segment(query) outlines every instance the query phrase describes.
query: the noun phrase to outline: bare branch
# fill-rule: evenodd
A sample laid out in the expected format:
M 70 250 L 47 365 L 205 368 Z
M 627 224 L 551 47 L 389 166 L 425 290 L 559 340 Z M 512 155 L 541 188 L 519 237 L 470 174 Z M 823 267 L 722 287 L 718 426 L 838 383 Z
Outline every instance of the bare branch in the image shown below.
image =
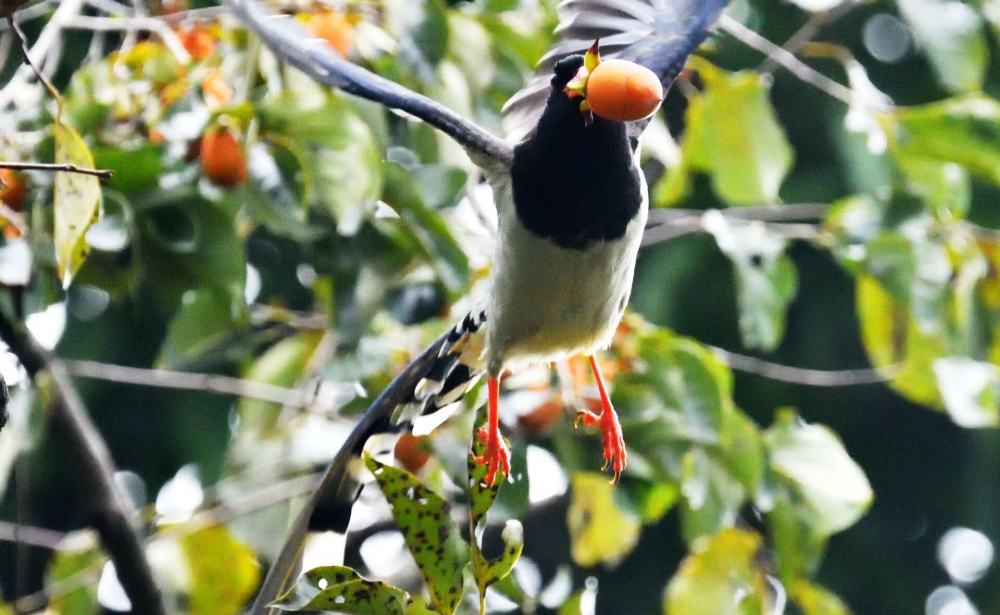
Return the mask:
M 4 168 L 21 171 L 32 170 L 51 172 L 67 172 L 93 176 L 103 179 L 108 179 L 114 176 L 114 172 L 110 170 L 82 168 L 73 164 L 63 163 L 58 164 L 48 163 L 0 162 L 0 168 Z
M 48 355 L 23 328 L 15 325 L 0 311 L 0 335 L 20 361 L 32 379 L 38 379 L 42 373 L 47 371 L 54 385 L 55 394 L 50 417 L 49 433 L 77 463 L 87 485 L 89 498 L 85 504 L 91 513 L 91 523 L 96 530 L 106 551 L 114 563 L 120 581 L 132 604 L 132 612 L 138 614 L 162 615 L 166 612 L 161 593 L 155 583 L 138 533 L 131 523 L 139 517 L 128 499 L 121 493 L 114 482 L 115 467 L 105 442 L 91 421 L 87 410 L 64 366 L 57 362 L 50 362 Z
M 0 521 L 0 541 L 13 542 L 54 550 L 65 537 L 64 533 L 49 529 L 17 524 L 4 521 Z
M 62 0 L 58 3 L 58 7 L 41 32 L 32 47 L 28 56 L 32 62 L 38 63 L 47 56 L 52 47 L 60 41 L 64 22 L 79 14 L 85 0 Z M 23 89 L 35 74 L 31 67 L 26 65 L 19 68 L 4 87 L 0 91 L 0 109 L 7 107 L 13 100 L 14 96 Z
M 884 368 L 867 368 L 843 370 L 819 370 L 788 366 L 733 352 L 713 346 L 708 346 L 717 354 L 734 370 L 755 374 L 772 380 L 817 387 L 841 387 L 882 383 L 891 379 L 899 369 L 899 366 L 888 366 Z
M 302 391 L 249 380 L 216 375 L 140 368 L 82 360 L 72 360 L 62 359 L 58 361 L 72 375 L 119 383 L 173 389 L 194 390 L 223 395 L 231 395 L 268 401 L 296 408 L 307 408 L 312 402 L 315 396 Z
M 819 33 L 822 28 L 842 18 L 859 5 L 855 0 L 845 0 L 828 11 L 813 13 L 804 25 L 786 41 L 782 48 L 791 54 L 796 54 Z M 762 74 L 770 74 L 779 66 L 779 62 L 769 56 L 759 66 L 757 71 Z
M 79 29 L 95 31 L 123 31 L 134 32 L 140 30 L 154 32 L 158 35 L 180 63 L 185 64 L 191 60 L 190 55 L 185 48 L 176 34 L 165 21 L 159 18 L 142 16 L 136 17 L 97 17 L 80 15 L 66 22 L 65 27 L 69 29 Z
M 7 20 L 8 26 L 18 42 L 23 54 L 24 63 L 32 70 L 38 79 L 42 82 L 49 92 L 56 100 L 60 100 L 60 96 L 58 92 L 44 74 L 35 64 L 31 57 L 31 51 L 28 47 L 27 39 L 13 15 L 8 15 Z
M 850 89 L 820 73 L 797 58 L 789 51 L 775 44 L 724 13 L 720 19 L 720 27 L 735 38 L 747 45 L 763 53 L 785 68 L 794 76 L 802 81 L 847 104 L 851 104 L 854 96 Z
M 736 207 L 720 210 L 723 216 L 731 220 L 748 222 L 755 221 L 765 223 L 769 230 L 777 234 L 793 239 L 812 241 L 818 237 L 818 225 L 804 223 L 810 221 L 818 222 L 823 220 L 829 206 L 822 204 L 797 204 L 748 207 Z M 642 245 L 647 246 L 702 231 L 702 218 L 706 211 L 699 210 L 666 208 L 650 210 L 643 238 Z M 794 224 L 790 221 L 800 221 Z

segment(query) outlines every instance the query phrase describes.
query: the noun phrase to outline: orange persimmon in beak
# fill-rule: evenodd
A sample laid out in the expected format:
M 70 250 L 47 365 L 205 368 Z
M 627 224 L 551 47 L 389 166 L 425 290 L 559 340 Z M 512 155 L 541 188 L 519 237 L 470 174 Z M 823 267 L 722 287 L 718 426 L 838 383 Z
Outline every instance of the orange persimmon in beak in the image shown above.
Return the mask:
M 641 65 L 627 60 L 613 59 L 602 61 L 599 55 L 599 42 L 595 42 L 585 56 L 584 64 L 574 79 L 567 85 L 566 90 L 571 96 L 581 96 L 585 99 L 581 104 L 581 111 L 614 121 L 637 121 L 652 115 L 659 107 L 664 97 L 662 85 L 655 73 Z
M 591 72 L 586 89 L 586 97 L 590 110 L 596 115 L 612 121 L 634 121 L 643 119 L 653 114 L 659 107 L 663 99 L 663 90 L 660 81 L 652 71 L 645 67 L 630 61 L 618 59 L 612 59 L 602 62 Z

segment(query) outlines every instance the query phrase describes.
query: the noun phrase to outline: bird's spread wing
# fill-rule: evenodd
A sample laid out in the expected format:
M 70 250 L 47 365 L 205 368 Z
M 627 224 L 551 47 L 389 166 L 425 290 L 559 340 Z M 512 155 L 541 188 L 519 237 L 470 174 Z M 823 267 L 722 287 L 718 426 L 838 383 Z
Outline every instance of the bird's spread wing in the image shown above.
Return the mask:
M 291 17 L 273 13 L 259 0 L 224 0 L 226 5 L 282 60 L 304 72 L 318 81 L 344 91 L 408 113 L 443 131 L 457 141 L 477 160 L 484 156 L 508 165 L 513 157 L 510 145 L 464 117 L 429 98 L 373 73 L 341 57 L 321 40 L 313 37 Z
M 615 57 L 635 61 L 657 74 L 666 91 L 682 69 L 687 58 L 704 40 L 729 0 L 564 0 L 559 6 L 560 22 L 556 30 L 559 39 L 553 49 L 541 59 L 535 75 L 523 89 L 510 99 L 504 109 L 504 125 L 509 141 L 515 143 L 527 136 L 538 121 L 546 102 L 553 68 L 560 59 L 570 55 L 584 53 L 596 39 L 600 39 L 602 57 Z M 646 121 L 636 122 L 630 134 L 637 136 L 645 126 Z

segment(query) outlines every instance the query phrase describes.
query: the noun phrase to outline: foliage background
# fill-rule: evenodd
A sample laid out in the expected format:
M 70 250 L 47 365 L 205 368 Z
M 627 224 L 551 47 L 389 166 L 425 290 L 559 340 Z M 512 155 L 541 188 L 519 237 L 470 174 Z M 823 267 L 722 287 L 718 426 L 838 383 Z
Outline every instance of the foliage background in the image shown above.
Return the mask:
M 690 233 L 642 252 L 631 308 L 648 321 L 707 344 L 787 365 L 826 370 L 865 368 L 873 355 L 880 364 L 916 362 L 892 383 L 818 388 L 734 371 L 732 400 L 759 426 L 772 426 L 781 407 L 795 407 L 804 420 L 832 427 L 877 494 L 866 516 L 830 540 L 816 578 L 858 613 L 920 613 L 933 590 L 953 582 L 938 556 L 939 539 L 952 527 L 970 527 L 996 541 L 1000 498 L 997 430 L 960 427 L 940 407 L 938 385 L 920 353 L 994 361 L 996 236 L 985 229 L 1000 227 L 997 89 L 995 5 L 905 0 L 836 6 L 758 0 L 736 3 L 730 13 L 772 41 L 784 41 L 827 8 L 833 13 L 812 38 L 837 45 L 807 49 L 808 63 L 859 92 L 870 84 L 913 113 L 878 111 L 869 93 L 864 134 L 845 128 L 846 105 L 778 68 L 763 80 L 740 81 L 705 64 L 671 93 L 662 114 L 682 148 L 661 136 L 645 164 L 659 204 L 695 209 L 775 203 L 833 203 L 861 194 L 829 215 L 826 234 L 786 244 L 797 281 L 779 249 L 766 253 L 766 239 L 738 236 L 737 250 L 721 251 L 723 233 Z M 185 65 L 154 35 L 147 42 L 77 26 L 64 30 L 51 78 L 66 97 L 66 116 L 87 140 L 97 166 L 117 171 L 104 190 L 105 217 L 87 262 L 67 292 L 60 289 L 51 246 L 51 178 L 31 174 L 24 239 L 34 258 L 25 284 L 23 259 L 6 247 L 0 255 L 4 312 L 19 319 L 63 303 L 67 318 L 55 352 L 62 358 L 243 377 L 304 391 L 321 379 L 326 403 L 348 413 L 363 410 L 365 400 L 351 400 L 355 379 L 376 393 L 410 355 L 471 303 L 461 299 L 486 273 L 482 239 L 463 237 L 453 211 L 473 170 L 447 139 L 369 104 L 331 96 L 278 65 L 209 4 L 192 0 L 187 7 L 139 2 L 139 11 L 182 31 L 199 16 L 213 51 Z M 136 473 L 150 504 L 179 469 L 193 463 L 208 492 L 201 509 L 224 510 L 238 497 L 320 467 L 349 420 L 326 422 L 277 405 L 213 394 L 79 379 L 77 383 L 120 468 Z M 499 109 L 549 43 L 555 12 L 551 1 L 385 2 L 336 4 L 350 16 L 354 58 L 406 85 L 421 89 L 499 132 Z M 87 486 L 74 478 L 74 464 L 44 432 L 44 389 L 21 389 L 3 447 L 28 446 L 4 487 L 0 518 L 62 532 L 83 527 Z M 572 565 L 575 588 L 597 578 L 597 613 L 661 613 L 664 588 L 688 552 L 680 505 L 642 529 L 636 546 L 617 567 Z M 0 159 L 51 161 L 53 108 L 38 89 L 20 86 L 0 121 Z M 222 117 L 249 150 L 251 180 L 234 188 L 219 188 L 205 178 L 196 152 L 199 135 Z M 0 543 L 0 586 L 7 601 L 38 590 L 61 575 L 49 549 L 21 547 Z M 525 553 L 548 574 L 571 560 L 565 496 L 544 506 L 528 523 Z M 563 464 L 597 470 L 596 456 L 574 459 L 573 435 L 568 417 L 550 431 L 513 433 L 516 452 L 528 441 L 553 450 Z M 761 69 L 762 55 L 723 33 L 702 56 L 728 70 Z M 959 370 L 959 394 L 975 399 L 975 424 L 996 425 L 997 379 L 994 367 L 979 387 Z M 981 613 L 1000 613 L 1000 576 L 995 567 L 963 589 Z M 280 534 L 286 509 L 232 518 L 237 536 Z M 978 114 L 922 106 L 982 91 Z M 245 548 L 209 531 L 198 548 L 248 559 Z M 31 41 L 50 20 L 56 3 L 41 3 L 22 24 Z M 464 433 L 457 427 L 434 439 L 440 457 L 454 460 Z M 133 14 L 136 7 L 93 1 L 80 9 L 90 17 Z M 257 573 L 251 571 L 217 604 L 238 604 Z M 885 297 L 862 289 L 875 278 L 897 304 L 864 310 Z M 0 83 L 10 82 L 21 60 L 8 48 Z M 975 261 L 985 268 L 966 291 L 958 281 Z M 392 205 L 403 220 L 381 218 L 373 204 L 379 198 Z M 945 252 L 945 276 L 920 268 Z M 841 61 L 845 49 L 858 63 L 849 83 Z M 63 612 L 87 612 L 93 603 L 57 604 Z M 751 279 L 762 255 L 769 255 L 764 280 Z M 742 507 L 743 523 L 763 527 L 750 506 Z M 739 328 L 742 317 L 772 330 Z M 887 154 L 877 146 L 880 129 L 889 137 Z

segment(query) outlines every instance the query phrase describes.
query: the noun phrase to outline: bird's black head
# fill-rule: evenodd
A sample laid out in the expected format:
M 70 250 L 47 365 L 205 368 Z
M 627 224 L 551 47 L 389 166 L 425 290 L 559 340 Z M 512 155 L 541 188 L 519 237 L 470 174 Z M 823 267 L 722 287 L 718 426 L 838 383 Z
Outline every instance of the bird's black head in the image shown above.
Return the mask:
M 554 67 L 554 73 L 551 82 L 552 88 L 558 91 L 562 91 L 576 75 L 584 63 L 584 56 L 578 54 L 569 56 L 560 60 Z

